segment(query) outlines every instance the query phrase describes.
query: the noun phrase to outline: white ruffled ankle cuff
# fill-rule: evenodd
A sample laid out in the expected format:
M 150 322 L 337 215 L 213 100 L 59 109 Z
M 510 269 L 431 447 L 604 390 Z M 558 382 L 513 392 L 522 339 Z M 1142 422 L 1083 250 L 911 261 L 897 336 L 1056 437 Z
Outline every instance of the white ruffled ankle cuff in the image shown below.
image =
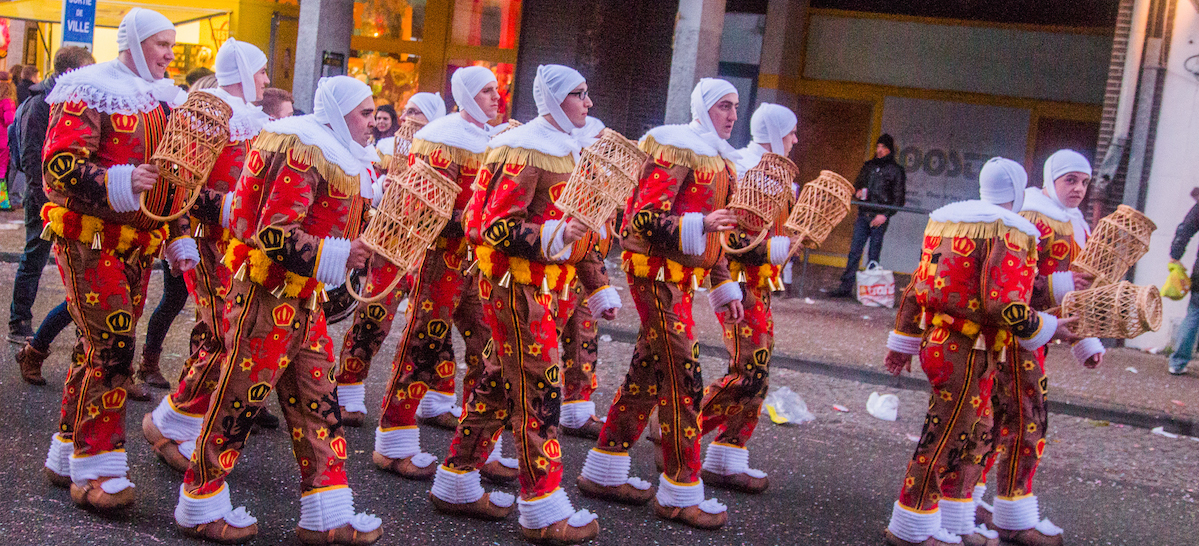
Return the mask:
M 126 479 L 128 471 L 127 456 L 126 451 L 112 451 L 89 456 L 80 457 L 72 454 L 70 458 L 70 474 L 73 482 L 79 485 L 84 485 L 90 480 L 95 480 L 105 478 L 119 478 L 116 480 L 107 480 L 113 484 L 103 489 L 111 494 L 134 485 Z M 113 487 L 116 491 L 109 491 Z
M 171 401 L 170 395 L 164 397 L 152 412 L 151 417 L 152 421 L 163 436 L 176 442 L 194 441 L 200 433 L 203 422 L 203 416 L 192 416 L 181 413 L 176 409 Z
M 432 418 L 454 410 L 454 405 L 455 397 L 452 393 L 448 394 L 436 391 L 430 390 L 424 396 L 419 404 L 415 413 L 417 417 L 424 418 Z M 455 417 L 460 416 L 460 411 Z
M 413 456 L 412 463 L 419 468 L 424 468 L 436 462 L 437 458 L 430 454 L 422 452 L 420 446 L 419 431 L 418 427 L 405 427 L 387 431 L 377 428 L 375 434 L 375 451 L 390 459 L 403 459 Z
M 599 517 L 586 510 L 575 511 L 564 489 L 558 488 L 552 493 L 542 498 L 532 501 L 518 500 L 519 524 L 526 529 L 541 529 L 560 521 L 567 520 L 569 525 L 573 527 L 584 527 Z
M 365 385 L 362 383 L 354 384 L 339 384 L 336 388 L 339 403 L 345 411 L 350 412 L 366 413 L 367 409 L 365 405 Z
M 908 542 L 921 543 L 938 533 L 942 528 L 942 514 L 939 508 L 927 513 L 917 512 L 902 506 L 899 502 L 895 502 L 888 528 L 896 537 Z
M 579 428 L 587 424 L 591 417 L 595 415 L 595 406 L 594 402 L 588 401 L 565 402 L 561 406 L 559 422 L 561 426 L 574 429 Z
M 494 443 L 491 452 L 485 462 L 486 463 L 498 462 L 505 467 L 511 469 L 517 469 L 519 466 L 518 459 L 502 456 L 503 436 L 497 435 Z
M 715 499 L 704 499 L 704 482 L 700 480 L 693 484 L 677 484 L 668 479 L 664 473 L 659 476 L 659 486 L 656 494 L 657 502 L 663 506 L 684 508 L 697 505 L 700 510 L 710 514 L 718 514 L 726 511 L 727 507 Z
M 59 476 L 71 476 L 70 461 L 73 452 L 73 442 L 65 439 L 58 433 L 52 434 L 52 436 L 45 464 L 45 467 Z
M 442 465 L 438 467 L 431 490 L 431 494 L 444 501 L 453 504 L 467 504 L 475 502 L 483 496 L 484 492 L 480 480 L 481 475 L 478 470 L 467 472 L 457 472 Z M 515 496 L 506 492 L 492 491 L 488 498 L 490 503 L 499 507 L 510 507 L 515 500 Z
M 358 532 L 372 532 L 381 526 L 383 520 L 373 515 L 354 512 L 352 491 L 348 486 L 339 488 L 307 493 L 301 497 L 301 512 L 298 527 L 309 530 L 323 532 L 350 524 Z
M 954 534 L 961 535 L 973 533 L 975 528 L 975 503 L 971 500 L 959 500 L 942 498 L 938 503 L 941 513 L 941 527 Z
M 629 476 L 631 465 L 631 457 L 627 454 L 616 454 L 604 452 L 593 447 L 587 454 L 581 475 L 588 480 L 606 487 L 615 487 L 629 483 L 633 480 Z
M 767 474 L 759 470 L 750 468 L 748 464 L 748 449 L 746 448 L 713 442 L 709 444 L 703 464 L 703 469 L 726 476 L 744 473 L 754 478 L 764 478 Z
M 984 498 L 987 488 L 985 484 L 981 485 L 975 485 L 972 497 L 977 507 L 981 507 L 988 512 L 993 512 L 993 506 L 985 501 Z
M 1015 531 L 1030 529 L 1036 527 L 1040 521 L 1039 512 L 1039 504 L 1036 495 L 1028 495 L 1014 499 L 1008 499 L 997 497 L 994 503 L 993 522 L 996 528 Z
M 177 524 L 185 528 L 189 528 L 223 519 L 232 527 L 244 528 L 254 524 L 258 521 L 246 511 L 245 507 L 232 508 L 228 484 L 224 483 L 217 492 L 200 498 L 190 496 L 186 493 L 183 485 L 180 486 L 178 500 L 174 513 Z

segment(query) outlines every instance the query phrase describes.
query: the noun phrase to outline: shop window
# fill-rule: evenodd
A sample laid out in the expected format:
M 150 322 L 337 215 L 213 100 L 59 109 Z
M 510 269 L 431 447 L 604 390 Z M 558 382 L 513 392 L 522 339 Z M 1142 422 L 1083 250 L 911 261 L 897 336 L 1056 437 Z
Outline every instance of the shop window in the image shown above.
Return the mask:
M 516 47 L 519 25 L 521 4 L 520 0 L 456 0 L 453 7 L 452 30 L 452 42 L 457 45 L 492 47 L 504 49 L 512 49 Z
M 391 104 L 402 107 L 410 96 L 418 91 L 419 57 L 411 54 L 392 54 L 369 51 L 359 51 L 356 56 L 348 60 L 348 75 L 368 83 L 374 92 L 377 105 Z
M 355 19 L 358 23 L 353 35 L 377 38 L 385 38 L 415 41 L 422 41 L 427 0 L 364 0 L 355 2 L 354 10 Z

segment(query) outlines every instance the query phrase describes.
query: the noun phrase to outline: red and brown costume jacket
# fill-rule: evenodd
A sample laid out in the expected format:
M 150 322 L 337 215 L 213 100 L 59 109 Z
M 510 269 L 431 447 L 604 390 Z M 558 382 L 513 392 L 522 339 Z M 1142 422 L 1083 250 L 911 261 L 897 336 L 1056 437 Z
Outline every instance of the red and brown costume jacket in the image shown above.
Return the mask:
M 451 220 L 442 231 L 435 243 L 435 247 L 446 252 L 447 265 L 455 269 L 461 269 L 463 261 L 470 258 L 465 234 L 461 220 L 472 194 L 472 188 L 485 157 L 490 137 L 486 130 L 475 126 L 458 114 L 449 114 L 428 124 L 415 134 L 407 159 L 410 167 L 418 157 L 459 186 L 459 192 L 455 200 L 453 214 Z
M 752 287 L 780 292 L 783 288 L 781 274 L 789 254 L 791 242 L 785 234 L 784 226 L 795 200 L 795 194 L 790 182 L 779 180 L 777 182 L 785 197 L 784 205 L 767 228 L 768 233 L 762 241 L 753 248 L 741 254 L 726 253 L 731 277 Z M 740 225 L 730 233 L 730 248 L 742 249 L 753 242 L 761 233 Z M 750 156 L 760 159 L 767 152 L 754 142 L 748 148 L 758 147 L 756 155 Z M 738 173 L 740 180 L 744 180 L 747 173 L 757 165 L 756 161 L 744 171 Z M 739 163 L 739 169 L 748 165 Z M 740 153 L 747 154 L 744 148 Z
M 351 241 L 357 238 L 363 229 L 370 206 L 369 200 L 361 195 L 363 173 L 373 182 L 374 173 L 366 166 L 335 162 L 332 158 L 350 158 L 349 154 L 335 139 L 331 131 L 309 115 L 269 122 L 254 141 L 233 194 L 229 226 L 233 236 L 225 256 L 225 263 L 239 280 L 248 279 L 265 287 L 278 297 L 309 298 L 309 308 L 314 309 L 324 284 L 339 285 L 344 279 Z
M 144 256 L 156 256 L 166 239 L 180 236 L 183 232 L 177 222 L 168 227 L 144 215 L 138 208 L 138 197 L 131 191 L 131 176 L 135 167 L 149 161 L 164 133 L 170 108 L 183 96 L 170 80 L 147 82 L 116 60 L 82 68 L 62 76 L 47 99 L 51 106 L 49 127 L 43 152 L 43 184 L 49 203 L 41 210 L 47 233 L 91 244 L 94 249 L 123 254 L 134 253 Z M 161 216 L 178 209 L 186 203 L 187 193 L 160 179 L 146 195 L 147 207 Z

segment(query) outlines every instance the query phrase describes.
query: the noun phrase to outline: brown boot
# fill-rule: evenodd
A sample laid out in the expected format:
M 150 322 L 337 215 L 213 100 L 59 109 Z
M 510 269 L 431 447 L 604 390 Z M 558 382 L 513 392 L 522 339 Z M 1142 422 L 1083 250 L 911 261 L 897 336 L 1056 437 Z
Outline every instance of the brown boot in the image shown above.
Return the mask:
M 151 413 L 146 413 L 143 419 L 142 428 L 144 437 L 151 445 L 158 458 L 180 473 L 186 472 L 190 465 L 190 460 L 179 451 L 179 443 L 165 437 L 153 422 Z
M 994 538 L 989 538 L 978 532 L 968 534 L 960 535 L 963 546 L 999 546 L 1000 542 L 998 537 Z
M 384 456 L 377 452 L 373 452 L 372 459 L 374 463 L 378 468 L 392 473 L 397 474 L 406 479 L 417 481 L 426 481 L 432 479 L 436 472 L 437 468 L 437 464 L 429 464 L 426 468 L 421 468 L 412 463 L 412 457 L 401 459 L 392 459 Z
M 885 543 L 889 546 L 954 546 L 931 537 L 922 542 L 911 542 L 901 539 L 893 534 L 888 528 L 884 530 Z
M 458 422 L 458 418 L 448 411 L 436 416 L 427 418 L 417 417 L 418 424 L 432 426 L 453 431 L 457 430 Z
M 170 389 L 170 384 L 161 373 L 160 368 L 160 362 L 161 352 L 151 353 L 143 351 L 142 356 L 142 362 L 136 374 L 138 380 L 152 387 L 162 389 Z
M 151 401 L 152 397 L 145 385 L 145 384 L 139 382 L 131 375 L 123 386 L 126 390 L 128 399 L 141 402 Z
M 472 503 L 456 504 L 450 503 L 441 499 L 432 493 L 428 495 L 435 509 L 447 515 L 467 517 L 480 520 L 497 521 L 505 519 L 513 510 L 516 505 L 515 501 L 507 507 L 498 506 L 490 501 L 490 493 L 485 492 L 481 498 Z
M 713 472 L 704 469 L 701 473 L 701 478 L 705 484 L 718 488 L 750 494 L 758 494 L 767 490 L 769 482 L 767 477 L 757 478 L 753 477 L 746 473 L 741 473 L 730 475 L 724 475 Z
M 363 426 L 365 422 L 366 414 L 362 412 L 352 412 L 347 410 L 343 407 L 341 410 L 341 421 L 344 426 L 359 428 Z
M 726 523 L 728 518 L 727 511 L 716 514 L 710 514 L 700 509 L 698 505 L 686 507 L 672 507 L 662 506 L 654 497 L 653 502 L 655 513 L 660 519 L 679 522 L 695 528 L 713 530 L 721 528 Z
M 231 526 L 223 518 L 212 522 L 198 525 L 194 527 L 184 527 L 177 525 L 181 533 L 187 536 L 201 540 L 223 544 L 242 544 L 254 538 L 258 530 L 256 523 L 244 528 Z
M 521 530 L 524 537 L 530 543 L 542 545 L 563 546 L 574 545 L 590 541 L 598 535 L 599 530 L 598 519 L 582 527 L 574 527 L 569 525 L 567 518 L 540 529 L 529 529 L 522 526 Z
M 321 545 L 367 546 L 374 543 L 382 536 L 382 525 L 371 532 L 360 532 L 349 523 L 340 527 L 326 531 L 314 531 L 297 527 L 296 531 L 300 542 L 305 545 Z
M 49 483 L 53 486 L 61 488 L 69 488 L 72 483 L 70 475 L 62 475 L 58 474 L 49 468 L 43 467 L 43 471 Z
M 1062 535 L 1049 536 L 1044 534 L 1035 528 L 1015 531 L 1000 529 L 995 529 L 998 533 L 1001 540 L 1007 543 L 1019 546 L 1062 546 L 1064 541 Z
M 562 426 L 561 429 L 564 434 L 571 436 L 592 439 L 598 439 L 600 431 L 604 423 L 593 415 L 585 424 L 577 428 Z
M 628 505 L 645 505 L 654 495 L 654 487 L 644 490 L 637 488 L 627 483 L 616 486 L 604 486 L 588 479 L 581 475 L 577 478 L 576 483 L 581 493 L 585 496 Z
M 76 505 L 87 510 L 99 512 L 111 512 L 125 509 L 131 507 L 134 502 L 134 488 L 130 487 L 111 495 L 101 488 L 101 484 L 112 478 L 101 478 L 103 479 L 88 480 L 87 484 L 83 486 L 74 483 L 70 484 L 70 495 Z
M 479 470 L 481 477 L 495 484 L 503 484 L 508 483 L 516 479 L 519 474 L 519 468 L 510 468 L 504 465 L 498 460 L 484 464 Z
M 44 361 L 49 355 L 49 351 L 44 352 L 36 350 L 30 343 L 26 343 L 16 354 L 15 358 L 20 367 L 22 379 L 28 383 L 40 386 L 47 383 L 41 373 L 42 366 Z

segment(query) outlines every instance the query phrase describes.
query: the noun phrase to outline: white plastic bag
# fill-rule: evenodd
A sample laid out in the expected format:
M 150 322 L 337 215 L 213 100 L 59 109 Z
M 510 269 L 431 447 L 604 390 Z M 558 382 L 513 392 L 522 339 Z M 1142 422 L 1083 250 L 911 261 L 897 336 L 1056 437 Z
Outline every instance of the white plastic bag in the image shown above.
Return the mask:
M 893 272 L 882 268 L 877 262 L 871 261 L 865 270 L 856 272 L 857 292 L 857 300 L 865 306 L 876 307 L 884 306 L 891 309 L 894 305 L 895 293 L 895 285 Z
M 777 389 L 766 396 L 764 404 L 771 421 L 777 424 L 800 424 L 812 421 L 816 418 L 809 411 L 803 399 L 796 393 L 784 386 Z
M 887 394 L 881 395 L 877 392 L 872 392 L 866 404 L 867 412 L 871 415 L 879 419 L 889 421 L 896 421 L 898 414 L 898 407 L 899 401 L 897 396 L 893 394 Z

